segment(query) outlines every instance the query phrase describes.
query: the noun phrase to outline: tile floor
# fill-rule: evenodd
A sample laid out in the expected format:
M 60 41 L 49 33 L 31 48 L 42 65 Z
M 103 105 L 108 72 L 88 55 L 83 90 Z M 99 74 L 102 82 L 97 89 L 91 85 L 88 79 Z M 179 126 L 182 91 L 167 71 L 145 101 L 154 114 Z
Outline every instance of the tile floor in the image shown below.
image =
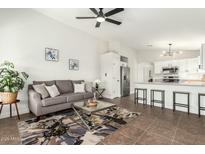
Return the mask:
M 187 144 L 205 144 L 205 115 L 200 118 L 196 115 L 190 114 L 189 117 L 186 113 L 177 111 L 175 112 L 167 109 L 161 110 L 161 108 L 156 107 L 152 108 L 148 107 L 144 107 L 141 104 L 135 105 L 133 100 L 133 96 L 132 96 L 111 100 L 107 100 L 117 104 L 118 106 L 126 108 L 131 111 L 141 112 L 141 116 L 138 117 L 111 135 L 105 138 L 100 144 L 125 144 L 154 145 Z M 15 117 L 13 118 L 6 118 L 0 120 L 0 144 L 20 144 L 20 140 L 17 127 L 17 121 Z M 33 114 L 25 114 L 21 116 L 22 121 L 23 120 L 33 117 Z

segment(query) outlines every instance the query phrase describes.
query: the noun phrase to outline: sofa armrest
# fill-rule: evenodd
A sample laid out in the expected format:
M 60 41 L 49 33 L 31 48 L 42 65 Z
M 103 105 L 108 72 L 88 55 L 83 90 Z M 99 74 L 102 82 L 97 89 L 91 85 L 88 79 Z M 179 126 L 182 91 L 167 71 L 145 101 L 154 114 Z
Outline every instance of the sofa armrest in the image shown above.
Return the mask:
M 29 89 L 28 92 L 28 96 L 29 110 L 37 116 L 40 116 L 41 114 L 41 106 L 42 108 L 41 98 L 40 94 L 31 89 Z

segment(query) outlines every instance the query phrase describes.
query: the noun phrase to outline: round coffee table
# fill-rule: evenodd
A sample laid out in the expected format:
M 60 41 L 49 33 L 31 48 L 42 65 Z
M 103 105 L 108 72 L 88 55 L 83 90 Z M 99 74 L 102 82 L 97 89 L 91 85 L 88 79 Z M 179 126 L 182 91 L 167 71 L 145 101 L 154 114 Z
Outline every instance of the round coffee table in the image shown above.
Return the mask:
M 1 104 L 0 111 L 0 116 L 4 105 L 10 105 L 10 119 L 12 116 L 12 104 L 14 104 L 16 108 L 18 118 L 20 121 L 20 117 L 18 109 L 17 103 L 21 101 L 19 100 L 14 101 L 16 102 L 10 103 L 2 103 L 0 100 L 0 106 Z

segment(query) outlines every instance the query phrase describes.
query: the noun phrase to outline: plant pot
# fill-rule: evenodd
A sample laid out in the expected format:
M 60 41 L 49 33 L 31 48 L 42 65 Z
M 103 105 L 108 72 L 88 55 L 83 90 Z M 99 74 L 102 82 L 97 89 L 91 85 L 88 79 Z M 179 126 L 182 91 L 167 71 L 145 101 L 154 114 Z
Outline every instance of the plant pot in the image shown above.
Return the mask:
M 16 101 L 18 92 L 14 93 L 10 92 L 2 92 L 0 93 L 1 97 L 1 100 L 3 104 L 7 104 L 14 103 Z

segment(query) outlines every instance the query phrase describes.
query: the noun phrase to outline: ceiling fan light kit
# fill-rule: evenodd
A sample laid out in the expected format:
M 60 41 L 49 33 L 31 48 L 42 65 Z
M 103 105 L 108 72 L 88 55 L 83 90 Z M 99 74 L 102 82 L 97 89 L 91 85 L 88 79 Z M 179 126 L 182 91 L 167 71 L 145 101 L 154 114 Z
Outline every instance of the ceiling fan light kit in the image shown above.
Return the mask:
M 107 12 L 108 13 L 103 13 L 103 8 L 99 8 L 99 11 L 98 11 L 94 8 L 90 8 L 91 11 L 96 15 L 98 16 L 94 17 L 76 17 L 76 19 L 96 19 L 97 22 L 95 26 L 96 28 L 100 27 L 101 23 L 105 21 L 113 24 L 120 25 L 121 23 L 122 22 L 118 21 L 108 18 L 109 17 L 122 11 L 124 11 L 124 8 L 116 8 L 112 10 Z
M 98 17 L 95 19 L 99 22 L 104 22 L 105 20 L 105 18 L 103 17 Z

